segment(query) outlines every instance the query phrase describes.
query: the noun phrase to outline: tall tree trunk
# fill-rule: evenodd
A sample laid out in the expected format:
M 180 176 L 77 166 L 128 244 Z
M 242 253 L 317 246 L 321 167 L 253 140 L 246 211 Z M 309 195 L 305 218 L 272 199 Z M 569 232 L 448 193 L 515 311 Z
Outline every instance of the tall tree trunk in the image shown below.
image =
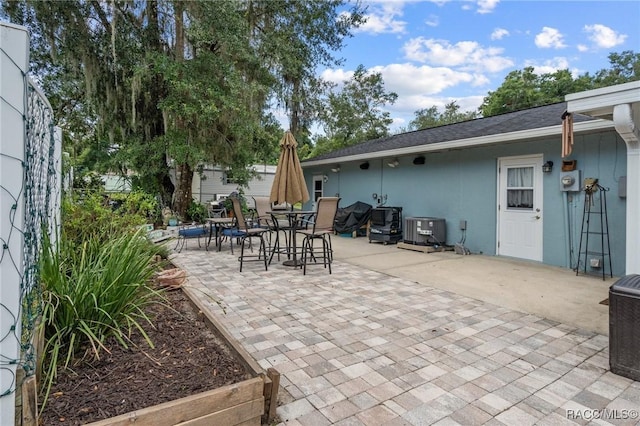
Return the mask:
M 178 178 L 178 185 L 175 194 L 175 205 L 174 209 L 180 217 L 184 218 L 192 199 L 192 184 L 194 173 L 193 169 L 186 163 L 177 166 Z
M 179 174 L 178 181 L 178 185 L 176 189 L 174 210 L 182 217 L 185 217 L 188 208 L 192 198 L 192 190 L 193 170 L 186 160 L 185 162 L 177 166 Z M 184 14 L 183 4 L 179 1 L 174 3 L 175 13 L 175 26 L 176 36 L 174 49 L 176 62 L 181 63 L 184 61 L 184 49 L 185 45 L 183 13 Z M 181 120 L 177 120 L 176 125 L 180 130 L 184 130 L 185 125 Z

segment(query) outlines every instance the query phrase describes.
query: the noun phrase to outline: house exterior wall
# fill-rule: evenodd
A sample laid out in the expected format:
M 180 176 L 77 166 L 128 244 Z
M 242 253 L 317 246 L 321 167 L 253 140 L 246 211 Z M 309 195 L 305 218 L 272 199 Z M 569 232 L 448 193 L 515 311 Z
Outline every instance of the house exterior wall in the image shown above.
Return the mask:
M 203 179 L 196 173 L 194 177 L 192 186 L 193 198 L 197 201 L 204 203 L 218 199 L 221 196 L 226 196 L 235 191 L 238 191 L 238 185 L 231 183 L 227 183 L 223 180 L 224 176 L 224 170 L 217 168 L 208 168 L 203 171 Z M 249 204 L 252 204 L 251 196 L 269 196 L 275 173 L 275 166 L 255 166 L 258 171 L 258 177 L 252 180 L 247 188 L 242 189 Z
M 340 207 L 360 201 L 376 206 L 372 193 L 387 197 L 385 205 L 403 207 L 403 217 L 424 216 L 445 218 L 447 227 L 447 244 L 453 245 L 463 237 L 458 222 L 466 219 L 467 226 L 465 246 L 475 253 L 496 255 L 497 237 L 497 158 L 523 155 L 542 154 L 545 161 L 554 161 L 553 171 L 543 175 L 543 263 L 563 267 L 574 267 L 578 255 L 584 203 L 584 192 L 570 192 L 566 198 L 561 190 L 561 142 L 559 137 L 542 140 L 525 141 L 492 146 L 477 147 L 426 154 L 425 165 L 412 165 L 413 156 L 398 158 L 400 165 L 395 168 L 387 167 L 387 160 L 372 159 L 368 170 L 360 170 L 359 165 L 363 162 L 342 163 L 304 168 L 306 180 L 311 190 L 312 175 L 326 175 L 328 179 L 324 186 L 324 196 L 339 194 L 342 198 Z M 625 199 L 618 196 L 618 184 L 620 177 L 626 175 L 626 145 L 613 130 L 586 135 L 576 134 L 573 152 L 569 158 L 577 161 L 577 169 L 581 171 L 581 179 L 588 177 L 598 178 L 601 185 L 609 189 L 606 198 L 608 210 L 609 234 L 614 275 L 624 275 L 625 263 Z M 332 173 L 330 169 L 336 164 L 340 164 L 340 173 Z M 572 254 L 568 253 L 567 238 L 570 242 Z

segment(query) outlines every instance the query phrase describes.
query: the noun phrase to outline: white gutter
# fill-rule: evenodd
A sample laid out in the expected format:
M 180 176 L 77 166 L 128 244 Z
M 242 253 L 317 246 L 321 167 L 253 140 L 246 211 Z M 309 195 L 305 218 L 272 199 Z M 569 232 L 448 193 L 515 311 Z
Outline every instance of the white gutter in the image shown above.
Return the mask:
M 469 138 L 437 143 L 418 145 L 404 148 L 366 153 L 318 160 L 307 161 L 302 163 L 303 168 L 340 162 L 360 161 L 381 158 L 393 157 L 438 151 L 467 148 L 471 147 L 507 143 L 517 141 L 555 136 L 561 135 L 561 131 L 562 125 L 534 129 Z M 574 124 L 574 133 L 589 132 L 610 129 L 614 127 L 613 123 L 609 120 L 598 119 L 593 121 L 582 122 Z

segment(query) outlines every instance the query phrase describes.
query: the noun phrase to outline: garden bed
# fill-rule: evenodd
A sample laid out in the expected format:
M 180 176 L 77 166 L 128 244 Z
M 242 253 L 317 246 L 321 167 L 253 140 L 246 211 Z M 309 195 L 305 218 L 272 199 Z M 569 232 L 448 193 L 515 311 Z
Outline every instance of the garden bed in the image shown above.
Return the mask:
M 115 344 L 110 345 L 110 353 L 103 353 L 99 361 L 74 365 L 71 372 L 61 372 L 40 418 L 43 425 L 76 425 L 94 422 L 98 425 L 130 424 L 171 425 L 187 422 L 191 424 L 259 424 L 274 417 L 279 374 L 271 369 L 268 374 L 247 354 L 186 290 L 174 290 L 165 293 L 173 309 L 155 304 L 150 310 L 156 328 L 147 331 L 156 348 L 150 348 L 139 334 L 133 337 L 136 347 L 125 349 Z

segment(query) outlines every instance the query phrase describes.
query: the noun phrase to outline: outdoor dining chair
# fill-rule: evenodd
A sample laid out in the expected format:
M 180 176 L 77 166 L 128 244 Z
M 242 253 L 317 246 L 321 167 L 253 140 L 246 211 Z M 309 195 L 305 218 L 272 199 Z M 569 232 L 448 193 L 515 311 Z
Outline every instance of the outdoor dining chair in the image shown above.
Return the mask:
M 240 272 L 242 272 L 243 263 L 246 261 L 264 261 L 265 270 L 268 270 L 266 244 L 263 235 L 269 229 L 250 226 L 244 216 L 240 202 L 240 200 L 236 197 L 231 197 L 234 215 L 236 219 L 237 234 L 233 237 L 240 239 L 241 252 L 239 257 L 240 265 Z M 260 242 L 257 255 L 245 255 L 245 246 L 248 239 L 249 241 L 249 249 L 253 251 L 252 242 L 254 238 L 258 238 Z
M 320 257 L 316 249 L 320 247 L 314 247 L 314 242 L 319 239 L 322 243 L 322 263 L 324 267 L 329 269 L 331 275 L 331 265 L 333 258 L 331 240 L 331 235 L 333 232 L 335 218 L 341 197 L 320 197 L 317 201 L 317 208 L 311 224 L 307 229 L 299 229 L 298 233 L 305 236 L 302 243 L 302 256 L 303 274 L 306 274 L 307 265 L 312 264 L 318 264 Z
M 289 253 L 288 232 L 292 227 L 287 216 L 270 213 L 275 210 L 269 198 L 270 197 L 253 197 L 255 202 L 255 206 L 258 222 L 258 226 L 269 229 L 268 245 L 270 254 L 269 263 L 271 263 L 274 255 L 277 254 L 277 260 L 280 261 L 280 253 Z M 284 245 L 281 245 L 280 240 L 281 230 L 285 239 Z
M 206 239 L 209 235 L 208 227 L 204 224 L 190 224 L 188 225 L 181 225 L 178 231 L 178 236 L 176 245 L 173 249 L 179 253 L 186 246 L 187 240 L 192 239 L 197 239 L 199 248 L 201 247 L 200 238 Z M 208 250 L 206 243 L 205 247 Z

